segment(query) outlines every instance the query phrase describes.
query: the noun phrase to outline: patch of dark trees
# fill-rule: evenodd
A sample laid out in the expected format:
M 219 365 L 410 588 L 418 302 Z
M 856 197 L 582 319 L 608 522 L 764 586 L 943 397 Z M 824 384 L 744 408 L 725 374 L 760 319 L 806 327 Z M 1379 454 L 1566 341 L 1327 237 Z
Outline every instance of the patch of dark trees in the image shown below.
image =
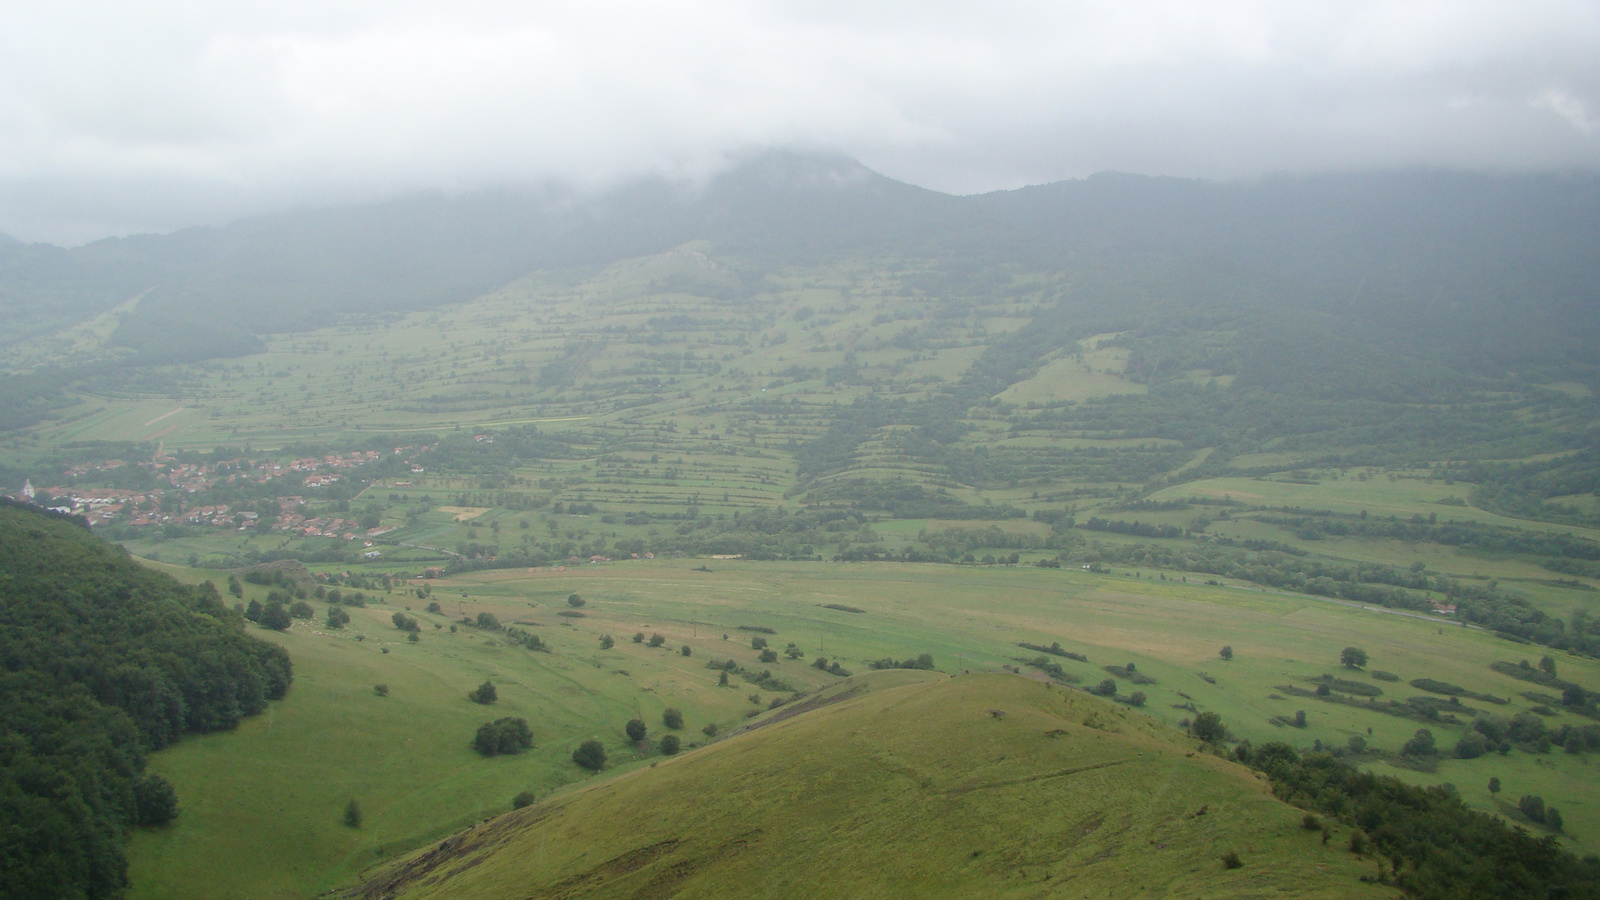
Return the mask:
M 8 501 L 0 503 L 0 849 L 0 897 L 120 898 L 128 884 L 123 846 L 131 826 L 162 823 L 177 814 L 177 800 L 168 783 L 143 771 L 148 753 L 178 740 L 183 733 L 227 730 L 286 694 L 293 676 L 288 655 L 282 648 L 244 635 L 244 622 L 209 583 L 194 589 L 136 564 L 122 550 L 95 537 L 76 520 Z
M 1467 806 L 1446 787 L 1414 787 L 1392 777 L 1364 773 L 1325 753 L 1303 754 L 1286 744 L 1274 741 L 1255 748 L 1244 742 L 1235 748 L 1235 758 L 1270 776 L 1275 795 L 1288 803 L 1324 814 L 1354 830 L 1348 849 L 1376 860 L 1384 882 L 1395 884 L 1411 896 L 1427 900 L 1464 897 L 1557 898 L 1600 898 L 1600 857 L 1579 858 L 1563 850 L 1554 836 L 1538 837 Z

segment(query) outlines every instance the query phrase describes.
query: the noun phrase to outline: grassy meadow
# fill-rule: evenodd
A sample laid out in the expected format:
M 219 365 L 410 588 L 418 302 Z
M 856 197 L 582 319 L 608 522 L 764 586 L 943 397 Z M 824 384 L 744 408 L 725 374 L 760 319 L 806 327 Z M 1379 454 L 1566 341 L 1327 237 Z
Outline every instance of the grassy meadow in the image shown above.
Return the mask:
M 1511 700 L 1493 711 L 1509 714 L 1532 705 L 1519 692 L 1535 687 L 1490 671 L 1489 662 L 1527 658 L 1532 651 L 1480 631 L 1275 592 L 1049 569 L 660 559 L 562 569 L 494 570 L 426 582 L 442 613 L 426 613 L 424 600 L 397 588 L 339 632 L 299 621 L 285 634 L 255 630 L 291 650 L 297 678 L 288 698 L 232 733 L 189 738 L 154 757 L 152 767 L 177 785 L 184 814 L 169 829 L 139 832 L 131 847 L 137 897 L 208 897 L 248 891 L 256 898 L 301 896 L 348 883 L 368 867 L 509 808 L 511 796 L 525 789 L 543 797 L 592 778 L 570 761 L 572 748 L 591 736 L 605 743 L 613 772 L 661 760 L 659 752 L 629 745 L 622 725 L 639 716 L 658 739 L 666 706 L 683 710 L 685 747 L 709 741 L 702 728 L 713 722 L 725 734 L 791 691 L 764 690 L 734 674 L 723 688 L 707 661 L 731 659 L 750 671 L 768 670 L 796 692 L 824 689 L 841 681 L 808 665 L 819 655 L 860 674 L 869 660 L 931 654 L 943 673 L 997 673 L 1009 667 L 1041 678 L 1019 642 L 1050 644 L 1087 656 L 1087 664 L 1052 656 L 1082 688 L 1110 677 L 1103 666 L 1131 664 L 1155 683 L 1119 682 L 1119 697 L 1143 690 L 1147 704 L 1139 711 L 1084 696 L 1079 701 L 1174 727 L 1197 711 L 1218 711 L 1236 739 L 1342 746 L 1358 735 L 1380 752 L 1357 760 L 1418 783 L 1452 783 L 1470 803 L 1514 818 L 1515 797 L 1537 792 L 1562 809 L 1570 846 L 1588 853 L 1600 848 L 1600 788 L 1587 755 L 1510 753 L 1465 761 L 1447 755 L 1462 728 L 1430 725 L 1446 755 L 1433 771 L 1395 767 L 1389 757 L 1424 723 L 1282 692 L 1323 674 L 1372 682 L 1388 700 L 1423 694 L 1404 682 L 1428 677 Z M 523 755 L 484 759 L 468 746 L 477 725 L 506 714 L 529 719 L 537 747 Z M 538 634 L 552 652 L 533 652 L 454 621 L 484 612 Z M 1400 675 L 1396 684 L 1339 669 L 1339 650 L 1352 644 L 1368 651 L 1372 668 Z M 1600 663 L 1560 656 L 1561 675 L 1587 685 L 1600 684 Z M 761 664 L 750 640 L 758 635 L 780 651 L 792 642 L 804 658 Z M 406 609 L 423 624 L 419 643 L 406 642 L 388 618 Z M 495 706 L 477 706 L 465 694 L 487 678 L 500 688 Z M 361 829 L 346 828 L 339 819 L 352 798 L 366 815 Z M 1506 786 L 1496 799 L 1484 788 L 1491 776 Z M 1307 712 L 1305 729 L 1286 724 L 1298 709 Z M 572 592 L 586 600 L 578 611 L 566 604 Z M 193 580 L 205 571 L 166 567 Z M 601 634 L 615 637 L 613 649 L 599 650 Z
M 1301 828 L 1296 810 L 1269 799 L 1253 772 L 1194 752 L 1192 742 L 1089 698 L 1012 676 L 893 672 L 862 676 L 818 699 L 829 708 L 758 728 L 644 773 L 627 774 L 502 817 L 376 874 L 352 894 L 364 898 L 489 898 L 577 894 L 595 897 L 669 896 L 772 897 L 837 893 L 852 896 L 1118 897 L 1213 896 L 1386 897 L 1394 889 L 1358 883 L 1369 865 Z M 1242 865 L 1228 870 L 1220 857 L 1236 852 Z

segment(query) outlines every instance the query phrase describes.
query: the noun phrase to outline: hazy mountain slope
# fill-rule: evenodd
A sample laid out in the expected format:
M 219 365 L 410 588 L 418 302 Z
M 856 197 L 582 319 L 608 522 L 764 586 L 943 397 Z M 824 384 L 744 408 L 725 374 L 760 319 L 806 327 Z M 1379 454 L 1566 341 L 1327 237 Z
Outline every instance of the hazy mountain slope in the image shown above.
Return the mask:
M 1290 177 L 1231 184 L 1113 174 L 974 197 L 946 196 L 885 178 L 846 158 L 773 152 L 750 157 L 697 190 L 655 179 L 591 197 L 553 188 L 420 196 L 346 209 L 304 211 L 254 218 L 221 228 L 103 241 L 76 249 L 10 245 L 0 248 L 0 303 L 16 324 L 10 338 L 92 315 L 150 290 L 114 339 L 153 360 L 247 353 L 257 346 L 249 335 L 306 329 L 349 313 L 382 313 L 466 300 L 536 269 L 594 265 L 665 250 L 693 239 L 711 240 L 721 254 L 805 264 L 868 255 L 935 258 L 944 270 L 940 290 L 956 295 L 993 284 L 999 270 L 1051 271 L 1089 259 L 1114 261 L 1113 271 L 1174 263 L 1232 266 L 1282 279 L 1273 304 L 1445 335 L 1453 346 L 1481 344 L 1485 356 L 1527 359 L 1533 351 L 1575 351 L 1594 336 L 1597 277 L 1589 249 L 1600 244 L 1600 180 L 1592 176 L 1501 176 L 1419 172 Z
M 352 895 L 360 898 L 703 897 L 851 896 L 1120 897 L 1396 896 L 1356 880 L 1369 866 L 1300 827 L 1301 813 L 1273 799 L 1250 771 L 1194 751 L 1193 743 L 1145 718 L 1084 695 L 1009 675 L 963 676 L 894 672 L 857 677 L 812 700 L 778 712 L 767 725 L 690 754 L 525 808 L 448 839 L 370 876 Z M 1220 857 L 1238 852 L 1244 867 L 1227 870 Z

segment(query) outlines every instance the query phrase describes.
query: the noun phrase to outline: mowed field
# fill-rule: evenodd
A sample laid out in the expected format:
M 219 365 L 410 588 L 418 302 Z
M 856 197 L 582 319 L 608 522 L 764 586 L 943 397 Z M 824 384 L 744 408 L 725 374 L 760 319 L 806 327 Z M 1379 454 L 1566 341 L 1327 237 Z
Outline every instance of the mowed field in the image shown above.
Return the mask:
M 1389 700 L 1422 694 L 1404 681 L 1428 677 L 1510 700 L 1505 706 L 1462 702 L 1508 715 L 1533 705 L 1519 694 L 1535 687 L 1490 671 L 1490 662 L 1536 657 L 1538 652 L 1472 629 L 1329 602 L 1251 590 L 1033 568 L 657 560 L 553 570 L 499 570 L 428 582 L 442 614 L 425 613 L 425 600 L 397 591 L 364 610 L 341 632 L 298 621 L 288 633 L 255 632 L 287 646 L 296 664 L 296 682 L 288 698 L 232 733 L 191 738 L 155 756 L 151 765 L 177 785 L 184 814 L 169 829 L 139 832 L 132 845 L 134 892 L 137 897 L 299 897 L 344 884 L 377 862 L 509 808 L 511 796 L 526 789 L 543 796 L 591 777 L 569 760 L 572 749 L 591 736 L 606 744 L 612 773 L 662 758 L 648 746 L 630 746 L 622 726 L 637 715 L 660 737 L 665 707 L 682 709 L 686 747 L 709 740 L 701 729 L 714 722 L 723 734 L 791 692 L 760 689 L 734 674 L 724 688 L 706 662 L 731 658 L 749 671 L 767 670 L 795 691 L 816 690 L 840 681 L 808 665 L 819 655 L 860 673 L 870 660 L 930 654 L 944 673 L 1032 671 L 1018 642 L 1052 643 L 1087 656 L 1087 664 L 1053 657 L 1085 687 L 1109 677 L 1102 666 L 1132 664 L 1154 683 L 1119 682 L 1119 694 L 1146 693 L 1142 715 L 1174 728 L 1196 710 L 1217 711 L 1237 738 L 1342 746 L 1354 735 L 1394 752 L 1423 723 L 1282 692 L 1325 673 L 1367 682 L 1370 676 L 1338 669 L 1339 649 L 1359 645 L 1371 655 L 1370 668 L 1399 674 L 1401 682 L 1374 682 Z M 1421 783 L 1451 783 L 1473 804 L 1509 815 L 1521 794 L 1539 794 L 1562 809 L 1571 846 L 1586 853 L 1600 848 L 1600 783 L 1587 756 L 1514 752 L 1465 761 L 1447 757 L 1462 727 L 1431 725 L 1445 756 L 1433 772 L 1394 768 L 1375 756 L 1364 762 Z M 506 715 L 524 716 L 532 724 L 537 748 L 520 756 L 483 759 L 468 746 L 478 724 Z M 536 653 L 453 621 L 483 612 L 540 635 L 552 652 Z M 1557 655 L 1563 678 L 1600 687 L 1600 663 Z M 422 623 L 421 642 L 409 644 L 388 619 L 405 608 Z M 499 687 L 499 702 L 485 708 L 465 695 L 487 678 Z M 759 663 L 750 638 L 759 635 L 780 651 L 778 663 Z M 339 822 L 351 798 L 366 814 L 360 830 Z M 1273 723 L 1306 711 L 1305 729 Z M 1506 785 L 1497 799 L 1485 790 L 1490 776 Z M 792 643 L 805 657 L 793 661 L 780 652 Z M 586 599 L 581 611 L 567 607 L 571 592 Z M 631 640 L 661 634 L 661 648 Z M 600 651 L 599 636 L 609 634 L 617 645 Z M 203 570 L 171 569 L 193 581 Z

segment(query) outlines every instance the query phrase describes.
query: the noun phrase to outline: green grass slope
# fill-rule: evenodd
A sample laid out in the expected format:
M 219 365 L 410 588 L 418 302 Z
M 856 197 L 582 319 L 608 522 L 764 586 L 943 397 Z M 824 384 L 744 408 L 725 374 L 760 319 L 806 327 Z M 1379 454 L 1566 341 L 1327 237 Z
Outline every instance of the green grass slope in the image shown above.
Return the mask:
M 561 897 L 969 896 L 1000 897 L 1356 897 L 1394 894 L 1358 881 L 1371 865 L 1300 827 L 1300 812 L 1269 797 L 1264 783 L 1246 769 L 1196 751 L 1195 743 L 1143 716 L 1084 695 L 1012 675 L 944 676 L 936 673 L 892 672 L 858 676 L 709 747 L 535 804 L 465 831 L 373 874 L 350 896 L 366 899 Z M 1244 865 L 1228 870 L 1221 857 L 1236 851 Z

